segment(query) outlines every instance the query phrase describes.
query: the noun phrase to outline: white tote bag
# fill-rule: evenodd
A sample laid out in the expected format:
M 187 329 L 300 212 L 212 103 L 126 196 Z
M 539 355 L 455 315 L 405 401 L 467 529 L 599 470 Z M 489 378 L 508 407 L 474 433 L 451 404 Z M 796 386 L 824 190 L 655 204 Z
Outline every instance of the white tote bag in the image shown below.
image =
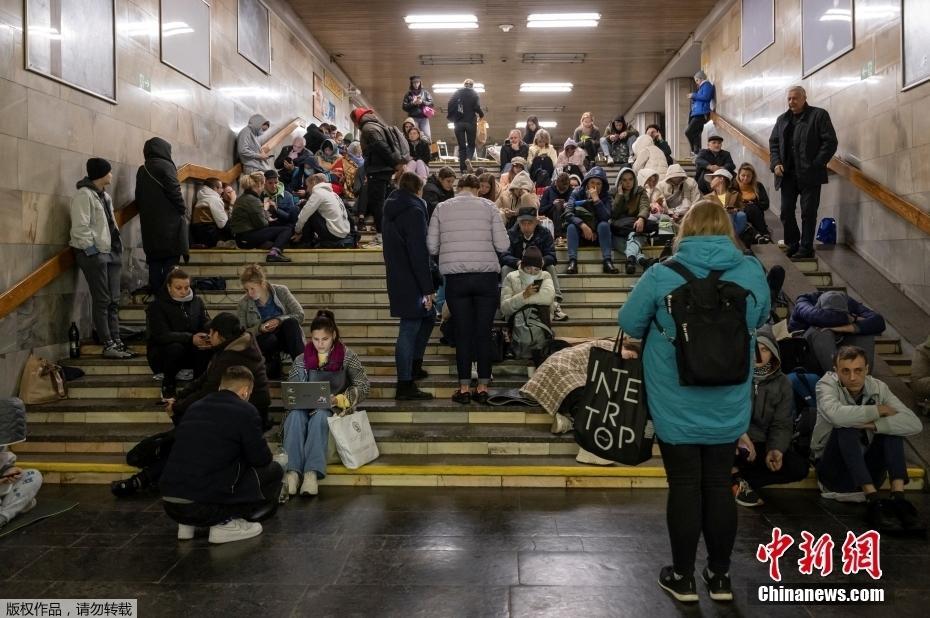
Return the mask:
M 345 467 L 351 469 L 356 469 L 376 459 L 380 454 L 365 410 L 360 410 L 343 416 L 334 415 L 328 418 L 328 422 L 330 433 L 335 442 L 337 451 Z

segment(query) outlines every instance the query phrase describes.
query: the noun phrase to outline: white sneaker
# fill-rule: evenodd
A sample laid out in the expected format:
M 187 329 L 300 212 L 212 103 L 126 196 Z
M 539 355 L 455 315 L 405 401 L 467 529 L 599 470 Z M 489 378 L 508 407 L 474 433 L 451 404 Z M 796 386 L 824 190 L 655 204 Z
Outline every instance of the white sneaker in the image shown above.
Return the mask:
M 569 417 L 560 413 L 556 413 L 554 416 L 553 422 L 550 429 L 551 433 L 556 434 L 561 434 L 573 430 L 573 420 Z
M 834 500 L 838 502 L 855 503 L 862 503 L 866 502 L 865 494 L 862 492 L 835 492 L 828 489 L 818 481 L 818 487 L 822 498 L 827 499 Z
M 153 380 L 160 382 L 164 380 L 164 373 L 157 373 L 153 375 Z
M 194 379 L 194 375 L 192 369 L 182 369 L 176 374 L 175 379 L 182 381 L 191 381 Z
M 606 164 L 608 165 L 612 165 L 614 162 L 613 158 L 609 156 L 607 157 L 606 158 Z
M 580 447 L 575 460 L 580 463 L 603 466 L 611 466 L 615 464 L 615 462 L 600 457 Z
M 195 528 L 196 527 L 182 524 L 178 524 L 178 529 L 177 536 L 178 540 L 190 540 L 194 538 L 195 534 Z
M 249 522 L 243 519 L 236 518 L 224 524 L 219 524 L 211 527 L 209 534 L 209 542 L 215 544 L 219 544 L 243 540 L 255 537 L 262 533 L 262 527 L 260 523 L 256 522 Z
M 303 482 L 300 488 L 300 494 L 306 496 L 313 496 L 318 495 L 319 491 L 316 472 L 310 471 L 304 474 Z
M 559 302 L 554 302 L 552 310 L 552 319 L 556 321 L 563 321 L 568 320 L 568 315 L 564 313 L 561 307 Z
M 288 495 L 292 496 L 296 495 L 298 491 L 298 487 L 300 483 L 300 474 L 295 471 L 288 471 L 286 474 L 286 483 L 287 491 Z

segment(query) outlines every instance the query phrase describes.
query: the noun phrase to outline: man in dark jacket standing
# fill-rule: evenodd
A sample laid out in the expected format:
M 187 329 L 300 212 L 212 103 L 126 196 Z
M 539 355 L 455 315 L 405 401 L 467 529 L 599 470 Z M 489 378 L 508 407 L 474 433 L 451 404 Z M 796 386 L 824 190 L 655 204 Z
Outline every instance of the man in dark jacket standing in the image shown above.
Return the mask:
M 410 77 L 410 87 L 403 100 L 402 107 L 409 117 L 413 118 L 422 134 L 430 141 L 431 137 L 429 118 L 424 110 L 425 106 L 432 108 L 433 104 L 433 100 L 430 94 L 422 85 L 422 80 L 420 75 L 415 75 Z
M 435 322 L 435 313 L 432 294 L 435 290 L 431 270 L 430 257 L 427 245 L 427 205 L 420 196 L 423 188 L 423 180 L 414 173 L 406 172 L 400 177 L 399 186 L 386 201 L 384 212 L 384 243 L 383 250 L 391 315 L 400 318 L 400 326 L 395 348 L 395 359 L 398 375 L 395 398 L 399 400 L 432 400 L 432 395 L 419 389 L 414 381 L 429 376 L 422 368 L 425 350 Z
M 139 167 L 136 177 L 135 200 L 139 213 L 143 246 L 149 271 L 149 287 L 155 294 L 163 288 L 167 275 L 189 251 L 188 229 L 189 225 L 177 173 L 177 168 L 171 157 L 171 144 L 158 137 L 154 137 L 145 142 L 143 149 L 144 163 Z
M 405 162 L 400 154 L 395 152 L 390 146 L 385 125 L 378 119 L 373 110 L 365 108 L 356 108 L 352 113 L 352 120 L 359 129 L 367 180 L 367 211 L 373 217 L 377 234 L 373 245 L 381 245 L 383 209 L 391 178 L 394 174 L 402 169 Z
M 178 525 L 178 540 L 193 539 L 196 527 L 210 527 L 209 538 L 210 543 L 224 543 L 252 538 L 262 533 L 260 522 L 274 516 L 281 490 L 283 469 L 273 458 L 262 432 L 261 421 L 256 409 L 248 402 L 253 383 L 251 371 L 241 366 L 231 366 L 225 370 L 218 391 L 207 396 L 192 406 L 182 424 L 175 431 L 175 441 L 160 483 L 165 511 Z
M 480 97 L 474 89 L 474 81 L 466 78 L 462 88 L 458 89 L 449 100 L 448 107 L 448 119 L 454 123 L 454 130 L 458 145 L 458 151 L 460 166 L 460 174 L 472 170 L 471 160 L 475 154 L 477 126 L 477 118 L 484 118 L 484 113 L 481 108 Z
M 828 183 L 826 167 L 837 150 L 838 140 L 827 110 L 807 105 L 806 91 L 798 85 L 789 89 L 787 97 L 788 111 L 778 117 L 769 139 L 770 167 L 775 176 L 775 188 L 781 191 L 781 218 L 784 228 L 784 238 L 788 257 L 809 258 L 814 256 L 813 244 L 822 185 Z M 798 197 L 800 197 L 801 227 L 799 231 L 795 213 Z

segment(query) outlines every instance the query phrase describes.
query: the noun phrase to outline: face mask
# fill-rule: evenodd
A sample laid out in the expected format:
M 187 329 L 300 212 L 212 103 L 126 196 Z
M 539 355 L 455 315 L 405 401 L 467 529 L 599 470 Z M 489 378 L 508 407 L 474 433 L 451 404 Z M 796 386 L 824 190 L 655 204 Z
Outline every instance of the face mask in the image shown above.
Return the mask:
M 530 274 L 521 269 L 520 272 L 520 276 L 521 284 L 525 287 L 532 283 L 538 276 L 537 274 Z

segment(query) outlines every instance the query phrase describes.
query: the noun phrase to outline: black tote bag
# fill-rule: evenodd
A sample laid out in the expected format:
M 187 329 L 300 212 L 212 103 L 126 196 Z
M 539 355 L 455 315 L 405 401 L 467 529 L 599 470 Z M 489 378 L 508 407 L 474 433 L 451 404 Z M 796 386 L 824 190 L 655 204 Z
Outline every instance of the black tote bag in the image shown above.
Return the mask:
M 648 413 L 642 359 L 622 359 L 620 352 L 622 332 L 618 335 L 612 351 L 595 346 L 590 349 L 586 374 L 587 378 L 580 407 L 576 408 L 574 423 L 575 441 L 584 449 L 600 457 L 626 465 L 637 465 L 651 459 L 654 436 L 654 427 Z

